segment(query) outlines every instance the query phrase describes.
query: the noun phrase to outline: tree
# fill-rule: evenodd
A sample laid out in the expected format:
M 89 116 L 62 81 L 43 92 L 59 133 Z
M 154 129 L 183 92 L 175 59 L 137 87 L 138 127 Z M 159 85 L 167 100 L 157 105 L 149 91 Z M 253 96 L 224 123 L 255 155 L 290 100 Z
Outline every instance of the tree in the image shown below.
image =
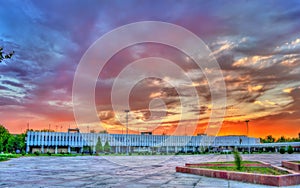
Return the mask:
M 15 137 L 13 135 L 9 135 L 11 136 L 9 137 L 6 145 L 6 151 L 11 153 L 15 151 L 15 147 L 16 143 Z
M 24 133 L 20 134 L 19 134 L 15 136 L 15 148 L 20 150 L 21 151 L 25 151 L 26 149 L 26 144 L 25 142 L 26 134 Z
M 293 149 L 291 145 L 289 145 L 287 150 L 288 154 L 292 154 L 293 153 Z
M 279 152 L 282 154 L 286 153 L 285 152 L 285 147 L 284 146 L 280 148 Z
M 264 143 L 271 143 L 275 142 L 275 137 L 274 139 L 272 135 L 269 135 L 263 139 L 261 139 L 261 142 Z
M 13 56 L 14 52 L 6 53 L 4 52 L 2 47 L 0 47 L 0 64 L 3 60 L 8 59 L 9 59 Z
M 99 136 L 97 141 L 96 148 L 96 153 L 102 152 L 103 150 L 103 148 L 102 144 L 101 139 Z
M 288 140 L 283 136 L 282 136 L 275 142 L 286 142 Z
M 90 133 L 96 133 L 96 132 L 93 128 L 91 131 L 90 129 Z
M 106 152 L 110 152 L 110 148 L 111 149 L 109 144 L 108 141 L 106 141 L 104 147 L 104 151 Z
M 108 134 L 107 130 L 101 130 L 103 131 L 99 131 L 99 133 L 106 134 Z
M 241 170 L 242 166 L 242 163 L 241 165 L 242 161 L 242 157 L 241 157 L 239 152 L 238 152 L 236 148 L 234 151 L 234 160 L 236 167 L 237 170 Z
M 7 146 L 9 139 L 11 136 L 8 130 L 2 125 L 0 125 L 0 152 L 7 151 Z

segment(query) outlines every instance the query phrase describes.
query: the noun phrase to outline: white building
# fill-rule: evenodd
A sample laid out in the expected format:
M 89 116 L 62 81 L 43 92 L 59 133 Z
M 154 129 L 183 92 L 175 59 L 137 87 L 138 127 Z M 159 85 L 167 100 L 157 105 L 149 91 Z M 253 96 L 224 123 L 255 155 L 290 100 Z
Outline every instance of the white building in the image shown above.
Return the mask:
M 73 133 L 69 132 L 38 132 L 28 131 L 26 140 L 27 144 L 26 152 L 30 152 L 39 151 L 44 153 L 49 152 L 53 153 L 68 152 L 84 152 L 84 148 L 90 148 L 91 152 L 95 153 L 98 137 L 100 137 L 102 145 L 107 141 L 111 148 L 111 152 L 117 153 L 134 152 L 143 152 L 147 151 L 152 152 L 169 152 L 173 153 L 182 151 L 183 152 L 200 151 L 204 148 L 213 148 L 215 149 L 227 147 L 240 147 L 245 148 L 251 145 L 255 145 L 260 143 L 259 138 L 251 138 L 244 136 L 220 136 L 216 137 L 203 135 L 197 136 L 180 136 L 158 135 L 151 135 L 121 134 L 81 133 L 77 132 Z

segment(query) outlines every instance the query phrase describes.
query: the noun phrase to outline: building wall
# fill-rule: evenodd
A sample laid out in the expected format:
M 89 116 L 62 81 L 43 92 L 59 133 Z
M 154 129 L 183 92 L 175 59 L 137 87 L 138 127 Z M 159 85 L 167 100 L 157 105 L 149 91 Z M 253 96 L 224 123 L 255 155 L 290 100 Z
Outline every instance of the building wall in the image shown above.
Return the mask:
M 246 146 L 260 143 L 260 140 L 256 138 L 251 138 L 244 136 L 225 136 L 215 137 L 203 135 L 197 136 L 179 136 L 157 135 L 138 135 L 114 134 L 80 133 L 52 132 L 35 132 L 29 131 L 27 134 L 27 152 L 33 151 L 33 149 L 41 148 L 41 152 L 53 152 L 57 153 L 62 152 L 70 152 L 72 148 L 79 148 L 82 152 L 83 146 L 90 146 L 94 152 L 95 150 L 95 146 L 99 137 L 103 145 L 108 141 L 110 146 L 114 148 L 114 152 L 123 151 L 127 146 L 132 147 L 131 151 L 139 151 L 146 150 L 150 147 L 155 148 L 159 151 L 179 151 L 183 149 L 194 149 L 201 146 L 205 147 L 209 146 L 213 147 L 232 146 Z

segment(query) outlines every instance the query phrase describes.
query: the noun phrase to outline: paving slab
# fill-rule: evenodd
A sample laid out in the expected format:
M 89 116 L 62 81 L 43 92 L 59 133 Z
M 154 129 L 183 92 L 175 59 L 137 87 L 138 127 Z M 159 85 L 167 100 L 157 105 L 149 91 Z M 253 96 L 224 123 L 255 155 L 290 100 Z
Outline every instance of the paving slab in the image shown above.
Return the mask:
M 268 186 L 231 181 L 194 175 L 190 174 L 176 173 L 175 166 L 182 166 L 186 163 L 190 163 L 218 161 L 226 161 L 233 160 L 233 155 L 218 155 L 210 154 L 208 155 L 194 155 L 172 156 L 107 156 L 103 157 L 99 156 L 56 157 L 27 157 L 15 158 L 4 162 L 0 162 L 0 187 L 20 187 L 24 188 L 31 187 L 51 187 L 55 188 L 62 187 L 112 187 L 116 188 L 133 187 L 202 187 L 217 187 L 250 188 L 271 187 Z M 300 154 L 258 154 L 252 154 L 250 155 L 242 155 L 244 160 L 258 160 L 280 166 L 282 160 L 299 160 Z M 300 186 L 288 186 L 291 188 L 300 187 Z

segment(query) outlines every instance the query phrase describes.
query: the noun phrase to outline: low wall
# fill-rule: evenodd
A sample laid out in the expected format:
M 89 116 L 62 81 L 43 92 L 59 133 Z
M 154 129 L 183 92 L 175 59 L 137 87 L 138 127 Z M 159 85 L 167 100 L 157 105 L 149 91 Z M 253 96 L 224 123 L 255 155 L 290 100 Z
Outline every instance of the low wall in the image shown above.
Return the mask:
M 217 170 L 201 168 L 194 168 L 187 166 L 185 167 L 176 167 L 176 172 L 187 173 L 203 176 L 211 177 L 215 178 L 219 178 L 238 181 L 252 183 L 256 184 L 260 184 L 274 186 L 285 186 L 296 185 L 300 184 L 300 174 L 275 175 L 271 175 L 257 174 L 251 173 L 237 172 L 231 171 Z M 276 168 L 276 167 L 270 165 L 271 167 Z M 190 165 L 194 165 L 192 164 L 187 164 Z
M 206 167 L 217 166 L 215 165 L 222 167 L 231 166 L 235 166 L 235 164 L 222 163 L 218 164 L 212 163 L 198 163 L 194 164 L 190 163 L 188 163 L 184 166 L 189 167 Z M 271 167 L 271 165 L 270 164 L 257 162 L 258 163 L 253 163 L 243 164 L 243 166 L 250 167 Z
M 298 163 L 291 161 L 282 161 L 282 166 L 291 170 L 293 170 L 297 172 L 300 172 L 300 163 Z

